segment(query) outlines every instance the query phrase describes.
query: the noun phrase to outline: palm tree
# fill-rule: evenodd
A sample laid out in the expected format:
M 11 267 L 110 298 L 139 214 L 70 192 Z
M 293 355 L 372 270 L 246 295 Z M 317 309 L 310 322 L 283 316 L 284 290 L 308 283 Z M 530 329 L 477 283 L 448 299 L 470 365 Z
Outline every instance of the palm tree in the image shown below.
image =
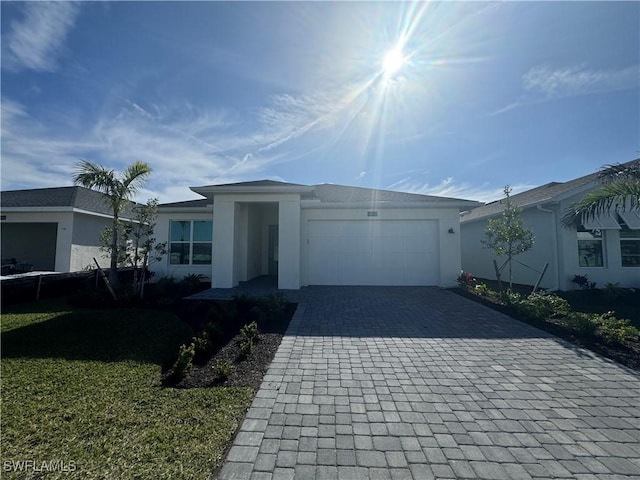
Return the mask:
M 74 184 L 100 191 L 106 195 L 107 202 L 112 211 L 113 218 L 110 251 L 110 282 L 116 287 L 118 283 L 117 271 L 119 254 L 119 244 L 118 239 L 120 214 L 126 205 L 145 182 L 152 169 L 145 162 L 135 162 L 119 174 L 112 170 L 86 160 L 82 160 L 78 163 L 73 179 Z
M 640 210 L 640 158 L 624 164 L 605 165 L 600 171 L 598 177 L 602 185 L 584 195 L 582 199 L 570 206 L 562 219 L 562 224 L 566 227 L 576 227 L 603 214 L 611 212 Z

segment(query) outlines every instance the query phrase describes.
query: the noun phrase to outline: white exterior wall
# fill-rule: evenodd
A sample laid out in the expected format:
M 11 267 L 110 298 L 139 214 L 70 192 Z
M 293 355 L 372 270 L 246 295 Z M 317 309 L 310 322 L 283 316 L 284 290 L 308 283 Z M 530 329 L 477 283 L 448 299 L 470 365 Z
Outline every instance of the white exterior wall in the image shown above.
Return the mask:
M 278 268 L 278 288 L 283 289 L 299 289 L 301 285 L 300 272 L 301 233 L 300 229 L 301 211 L 299 197 L 297 200 L 283 201 L 279 203 L 279 229 Z
M 579 267 L 577 235 L 575 229 L 560 228 L 560 253 L 561 289 L 568 290 L 580 288 L 571 281 L 575 275 L 587 275 L 589 281 L 596 282 L 596 288 L 602 288 L 607 283 L 620 283 L 622 286 L 640 288 L 640 267 L 622 267 L 621 258 L 619 230 L 602 230 L 603 236 L 603 267 Z M 581 194 L 561 201 L 560 206 L 563 212 L 573 203 L 581 198 Z
M 552 212 L 543 211 L 533 208 L 523 211 L 521 215 L 524 226 L 532 229 L 535 238 L 533 248 L 527 252 L 514 257 L 513 266 L 513 282 L 528 285 L 534 285 L 545 263 L 550 263 L 540 285 L 544 288 L 555 290 L 559 289 L 557 250 L 557 207 L 544 209 Z M 461 223 L 460 228 L 462 233 L 461 252 L 463 270 L 481 278 L 496 279 L 493 258 L 497 260 L 499 267 L 506 261 L 506 257 L 498 257 L 489 249 L 484 247 L 481 242 L 485 237 L 485 233 L 488 223 L 487 218 L 476 221 Z M 503 281 L 508 282 L 508 266 L 500 274 Z M 532 268 L 524 267 L 521 263 L 527 265 Z
M 70 260 L 70 271 L 79 271 L 88 267 L 95 268 L 94 256 L 102 268 L 109 268 L 110 261 L 108 252 L 101 251 L 100 235 L 112 222 L 111 218 L 90 215 L 86 214 L 76 213 L 74 219 Z
M 571 290 L 579 288 L 572 280 L 575 275 L 586 275 L 590 281 L 595 281 L 599 289 L 607 283 L 618 283 L 627 287 L 640 287 L 640 267 L 622 267 L 621 262 L 619 230 L 603 230 L 603 267 L 579 267 L 578 246 L 576 228 L 564 228 L 560 222 L 563 215 L 570 205 L 582 197 L 582 193 L 553 204 L 545 205 L 544 209 L 554 213 L 549 213 L 532 206 L 521 213 L 524 225 L 533 229 L 535 240 L 533 249 L 514 258 L 519 261 L 540 270 L 545 262 L 549 262 L 549 267 L 541 283 L 542 287 L 552 290 Z M 484 231 L 487 225 L 487 218 L 476 221 L 461 223 L 462 239 L 462 269 L 478 277 L 496 279 L 492 262 L 494 256 L 491 251 L 482 247 L 480 240 L 484 238 Z M 514 267 L 513 282 L 533 285 L 537 278 L 537 273 L 515 263 Z M 502 275 L 503 281 L 508 278 L 505 270 Z
M 215 273 L 212 284 L 216 288 L 232 288 L 241 281 L 251 278 L 249 274 L 257 271 L 256 263 L 259 257 L 262 275 L 267 271 L 268 253 L 268 227 L 271 223 L 280 225 L 279 242 L 279 272 L 278 276 L 279 288 L 297 289 L 300 285 L 300 265 L 299 253 L 289 249 L 297 238 L 299 252 L 299 224 L 300 196 L 296 194 L 248 194 L 216 194 L 214 202 L 214 257 Z M 256 251 L 257 244 L 253 240 L 249 245 L 248 232 L 255 230 L 259 224 L 261 229 L 260 256 Z M 280 204 L 278 210 L 268 208 L 270 204 Z M 283 209 L 287 219 L 283 220 Z
M 160 260 L 151 264 L 148 268 L 156 274 L 152 281 L 156 281 L 160 278 L 167 276 L 180 280 L 190 274 L 201 274 L 209 279 L 213 279 L 213 269 L 215 265 L 216 253 L 217 248 L 216 241 L 216 229 L 214 224 L 213 233 L 213 265 L 173 265 L 169 264 L 169 257 L 168 253 Z M 169 249 L 170 237 L 170 233 L 169 229 L 171 220 L 212 220 L 212 212 L 203 212 L 201 211 L 190 213 L 186 211 L 175 212 L 159 212 L 156 220 L 155 237 L 158 242 L 167 242 L 167 253 Z
M 316 208 L 310 207 L 302 209 L 300 226 L 301 230 L 301 285 L 308 285 L 308 254 L 307 237 L 308 224 L 309 220 L 367 220 L 371 221 L 392 220 L 433 220 L 438 222 L 438 245 L 440 269 L 439 274 L 439 285 L 445 287 L 454 286 L 461 267 L 460 250 L 459 210 L 455 208 L 442 209 L 432 208 Z M 378 213 L 377 217 L 368 217 L 367 211 L 374 211 Z M 453 233 L 449 233 L 449 229 L 453 229 Z

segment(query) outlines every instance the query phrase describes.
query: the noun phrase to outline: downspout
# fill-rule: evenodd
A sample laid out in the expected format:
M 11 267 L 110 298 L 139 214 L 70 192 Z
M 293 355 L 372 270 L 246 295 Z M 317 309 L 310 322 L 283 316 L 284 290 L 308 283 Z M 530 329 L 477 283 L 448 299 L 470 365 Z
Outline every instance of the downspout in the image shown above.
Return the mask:
M 560 290 L 560 268 L 558 256 L 558 247 L 557 230 L 556 213 L 552 210 L 543 208 L 541 205 L 537 205 L 537 209 L 542 212 L 549 213 L 551 214 L 552 236 L 553 260 L 555 264 L 555 284 L 553 290 Z

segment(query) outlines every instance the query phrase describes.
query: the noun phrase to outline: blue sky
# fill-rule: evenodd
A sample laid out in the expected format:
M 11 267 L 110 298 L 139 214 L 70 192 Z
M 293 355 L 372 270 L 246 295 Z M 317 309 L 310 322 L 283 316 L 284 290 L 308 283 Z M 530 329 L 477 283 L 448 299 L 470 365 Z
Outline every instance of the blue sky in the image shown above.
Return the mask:
M 187 187 L 266 178 L 303 184 L 330 183 L 389 189 L 490 201 L 499 197 L 505 183 L 518 191 L 552 181 L 563 181 L 593 172 L 604 164 L 629 161 L 640 156 L 640 2 L 388 3 L 223 2 L 27 3 L 2 2 L 2 190 L 70 185 L 74 166 L 81 157 L 120 170 L 137 159 L 149 163 L 154 171 L 139 200 L 154 197 L 166 202 L 198 197 Z M 398 71 L 383 71 L 384 55 L 395 48 L 402 52 Z

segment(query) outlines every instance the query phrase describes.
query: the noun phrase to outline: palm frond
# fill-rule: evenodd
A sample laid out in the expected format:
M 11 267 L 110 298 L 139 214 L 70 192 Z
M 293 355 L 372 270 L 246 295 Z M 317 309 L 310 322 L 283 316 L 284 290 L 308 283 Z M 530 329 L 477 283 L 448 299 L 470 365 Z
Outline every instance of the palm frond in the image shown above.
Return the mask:
M 611 212 L 624 211 L 632 211 L 640 209 L 640 180 L 626 178 L 610 183 L 606 183 L 600 187 L 585 194 L 581 200 L 571 205 L 562 219 L 562 224 L 566 227 L 577 226 L 604 214 Z
M 127 198 L 136 193 L 138 190 L 146 180 L 152 170 L 148 164 L 138 161 L 128 166 L 126 170 L 123 173 L 122 179 L 123 195 Z
M 609 183 L 627 179 L 634 179 L 640 181 L 640 158 L 624 164 L 613 164 L 605 165 L 599 172 L 598 179 L 604 183 Z
M 72 178 L 74 184 L 101 191 L 108 194 L 113 187 L 116 181 L 114 171 L 105 168 L 99 165 L 86 160 L 81 160 L 76 165 L 76 170 Z

